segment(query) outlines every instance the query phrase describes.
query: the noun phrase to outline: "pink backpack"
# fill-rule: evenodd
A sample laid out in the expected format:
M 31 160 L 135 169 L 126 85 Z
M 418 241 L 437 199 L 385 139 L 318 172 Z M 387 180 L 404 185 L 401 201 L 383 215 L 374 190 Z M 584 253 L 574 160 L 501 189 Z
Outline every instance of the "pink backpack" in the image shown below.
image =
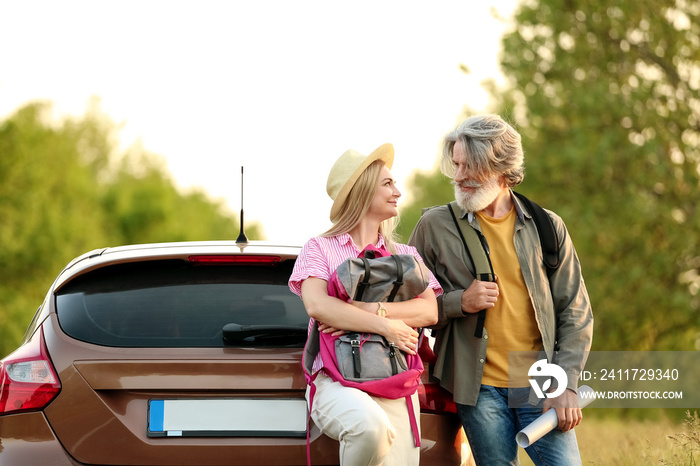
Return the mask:
M 420 437 L 411 397 L 417 390 L 424 367 L 419 355 L 403 354 L 406 364 L 405 370 L 387 378 L 359 382 L 345 379 L 339 370 L 336 349 L 336 341 L 341 337 L 319 332 L 317 322 L 313 321 L 310 326 L 310 330 L 303 356 L 303 366 L 307 382 L 310 387 L 309 412 L 311 409 L 316 389 L 314 382 L 321 370 L 333 380 L 345 386 L 362 390 L 373 396 L 392 399 L 406 398 L 415 445 L 420 446 Z M 410 255 L 398 255 L 403 261 L 383 261 L 386 275 L 386 264 L 398 264 L 388 267 L 401 269 L 393 280 L 380 283 L 373 283 L 374 293 L 365 293 L 365 296 L 376 297 L 380 295 L 397 295 L 399 301 L 415 297 L 428 287 L 428 275 L 426 267 Z M 338 297 L 347 301 L 354 290 L 346 289 L 336 271 L 331 277 L 328 284 L 329 295 Z M 368 246 L 361 254 L 361 259 L 370 250 L 369 256 L 382 257 L 391 256 L 387 251 Z M 324 366 L 319 371 L 313 372 L 314 360 L 320 354 Z M 359 352 L 370 334 L 363 334 L 358 340 L 360 341 Z M 364 278 L 370 277 L 354 277 L 353 283 L 359 287 Z M 310 465 L 310 447 L 307 441 L 307 459 Z M 401 266 L 407 260 L 418 265 Z M 348 264 L 339 265 L 339 270 Z M 344 276 L 346 285 L 349 279 Z M 395 269 L 390 275 L 396 275 Z M 376 299 L 367 299 L 368 302 Z M 399 285 L 394 284 L 398 281 Z

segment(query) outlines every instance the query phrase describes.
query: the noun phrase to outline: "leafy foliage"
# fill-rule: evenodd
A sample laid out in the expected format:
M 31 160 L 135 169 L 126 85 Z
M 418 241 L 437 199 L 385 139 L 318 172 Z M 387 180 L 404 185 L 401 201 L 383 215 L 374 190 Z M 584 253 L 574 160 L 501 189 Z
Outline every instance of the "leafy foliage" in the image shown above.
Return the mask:
M 211 200 L 201 191 L 181 192 L 176 188 L 157 157 L 136 146 L 118 154 L 115 125 L 100 112 L 94 101 L 84 117 L 54 121 L 49 103 L 30 103 L 0 124 L 0 262 L 3 266 L 0 270 L 0 356 L 8 353 L 17 346 L 34 312 L 53 279 L 72 258 L 95 248 L 136 243 L 189 240 L 234 239 L 238 233 L 238 223 L 234 215 L 225 210 L 223 203 Z M 247 232 L 250 238 L 257 238 L 259 228 L 252 226 Z
M 446 204 L 454 199 L 454 191 L 449 179 L 443 175 L 438 171 L 433 173 L 414 172 L 408 181 L 407 185 L 410 186 L 412 198 L 416 200 L 405 206 L 400 214 L 400 220 L 396 228 L 396 235 L 405 243 L 408 239 L 413 229 L 417 223 L 421 215 L 423 208 Z
M 504 36 L 501 64 L 510 85 L 504 91 L 490 84 L 496 112 L 513 122 L 523 136 L 527 170 L 526 178 L 519 190 L 564 217 L 580 257 L 596 319 L 594 350 L 691 350 L 700 342 L 700 214 L 700 22 L 700 6 L 697 2 L 653 0 L 626 1 L 530 0 L 521 5 L 516 13 L 514 29 Z

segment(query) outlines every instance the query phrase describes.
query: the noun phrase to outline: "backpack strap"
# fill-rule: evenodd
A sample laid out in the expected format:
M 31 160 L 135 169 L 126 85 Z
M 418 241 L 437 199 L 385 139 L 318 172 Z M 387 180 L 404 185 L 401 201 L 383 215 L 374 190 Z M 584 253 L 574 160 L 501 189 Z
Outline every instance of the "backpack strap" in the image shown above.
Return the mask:
M 547 268 L 548 275 L 558 268 L 560 264 L 558 237 L 552 220 L 548 213 L 543 208 L 520 193 L 514 192 L 512 193 L 526 206 L 534 221 L 537 229 L 543 254 L 544 263 Z
M 407 403 L 407 407 L 409 416 L 409 420 L 412 430 L 414 438 L 414 443 L 415 447 L 421 447 L 421 437 L 415 413 L 412 397 L 413 396 L 409 395 L 405 397 Z
M 475 268 L 474 275 L 477 280 L 495 282 L 495 276 L 489 256 L 489 249 L 485 237 L 472 227 L 465 221 L 460 221 L 453 211 L 458 207 L 456 202 L 452 200 L 447 206 L 457 227 L 464 246 Z M 486 309 L 481 309 L 478 314 L 474 336 L 481 339 L 483 335 L 483 329 L 486 313 Z
M 361 301 L 365 290 L 369 287 L 370 283 L 371 269 L 368 258 L 366 257 L 361 257 L 364 267 L 365 271 L 363 279 L 358 285 L 355 297 L 354 298 L 355 301 Z
M 392 290 L 388 298 L 388 302 L 393 302 L 400 288 L 403 284 L 403 267 L 400 259 L 395 255 L 390 256 L 394 259 L 396 266 L 396 274 L 397 276 L 395 281 L 394 281 Z
M 317 388 L 315 384 L 315 381 L 320 371 L 313 372 L 313 366 L 316 356 L 319 354 L 320 348 L 318 325 L 315 321 L 311 325 L 311 329 L 306 342 L 302 359 L 302 364 L 309 387 L 309 391 L 306 439 L 307 459 L 307 466 L 311 466 L 311 450 L 310 439 L 311 415 L 313 403 Z
M 311 412 L 316 391 L 316 386 L 313 380 L 309 384 L 310 389 L 309 394 L 309 401 L 307 421 L 306 445 L 307 453 L 307 466 L 311 466 L 311 444 L 310 440 L 311 418 Z M 314 377 L 314 381 L 315 380 L 317 373 Z

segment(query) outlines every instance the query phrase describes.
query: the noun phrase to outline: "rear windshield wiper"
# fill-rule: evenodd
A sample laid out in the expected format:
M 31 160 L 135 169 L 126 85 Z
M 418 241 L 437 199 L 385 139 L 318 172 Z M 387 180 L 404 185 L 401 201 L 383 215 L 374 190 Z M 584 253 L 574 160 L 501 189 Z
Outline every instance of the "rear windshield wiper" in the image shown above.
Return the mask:
M 257 344 L 267 346 L 303 346 L 307 336 L 308 331 L 307 327 L 271 325 L 241 325 L 234 323 L 230 323 L 223 326 L 223 339 L 226 344 L 234 345 Z

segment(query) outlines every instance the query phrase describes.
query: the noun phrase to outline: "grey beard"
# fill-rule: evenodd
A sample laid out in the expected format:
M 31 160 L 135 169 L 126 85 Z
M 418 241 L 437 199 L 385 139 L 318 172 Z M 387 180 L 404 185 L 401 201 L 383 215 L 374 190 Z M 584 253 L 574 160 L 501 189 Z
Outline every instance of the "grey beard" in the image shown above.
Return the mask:
M 500 187 L 496 181 L 492 180 L 484 184 L 473 194 L 469 194 L 462 192 L 459 184 L 453 182 L 454 186 L 455 198 L 459 206 L 464 210 L 468 212 L 478 212 L 483 210 L 495 201 L 500 191 Z

